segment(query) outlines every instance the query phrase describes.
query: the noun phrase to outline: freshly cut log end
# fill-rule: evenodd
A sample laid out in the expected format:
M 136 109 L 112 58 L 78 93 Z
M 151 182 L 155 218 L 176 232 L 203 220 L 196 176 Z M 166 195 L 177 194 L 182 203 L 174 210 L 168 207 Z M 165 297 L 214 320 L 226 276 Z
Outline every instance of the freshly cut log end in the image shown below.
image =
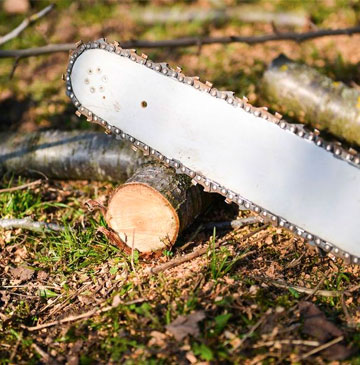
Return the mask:
M 164 248 L 176 241 L 179 230 L 179 219 L 175 209 L 171 205 L 157 190 L 144 183 L 127 183 L 120 187 L 113 196 L 109 204 L 107 212 L 106 219 L 111 228 L 117 232 L 120 237 L 128 246 L 132 247 L 134 241 L 134 247 L 141 252 L 146 252 L 159 250 Z
M 138 169 L 130 179 L 115 191 L 109 201 L 105 218 L 108 224 L 129 247 L 133 247 L 141 252 L 149 252 L 169 248 L 174 244 L 180 232 L 192 223 L 197 216 L 208 206 L 212 199 L 212 194 L 204 193 L 200 186 L 192 186 L 189 177 L 182 175 L 177 175 L 174 170 L 165 166 L 156 164 L 146 164 Z

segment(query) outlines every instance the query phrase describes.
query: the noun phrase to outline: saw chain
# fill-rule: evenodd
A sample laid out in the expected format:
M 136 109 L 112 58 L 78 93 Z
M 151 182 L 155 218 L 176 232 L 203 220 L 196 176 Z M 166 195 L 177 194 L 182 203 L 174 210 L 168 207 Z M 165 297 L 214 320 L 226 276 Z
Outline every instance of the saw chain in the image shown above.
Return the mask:
M 198 77 L 190 77 L 185 75 L 180 67 L 173 69 L 166 63 L 155 63 L 144 54 L 139 55 L 135 50 L 121 48 L 118 42 L 108 43 L 104 38 L 96 41 L 86 43 L 78 42 L 75 50 L 70 52 L 69 64 L 63 78 L 66 83 L 66 93 L 77 109 L 76 114 L 79 116 L 84 115 L 89 122 L 98 124 L 104 128 L 106 133 L 112 134 L 118 139 L 123 139 L 131 142 L 134 150 L 141 150 L 145 155 L 149 155 L 163 163 L 175 169 L 177 173 L 188 175 L 194 184 L 201 184 L 206 192 L 213 192 L 223 195 L 227 203 L 235 203 L 240 207 L 254 212 L 260 216 L 264 222 L 289 230 L 312 245 L 331 255 L 342 258 L 347 263 L 360 264 L 360 256 L 341 248 L 327 240 L 320 237 L 314 232 L 309 232 L 297 224 L 292 223 L 285 217 L 277 215 L 230 188 L 225 186 L 219 181 L 215 181 L 197 170 L 188 166 L 185 161 L 175 159 L 170 156 L 166 156 L 159 150 L 142 141 L 138 136 L 130 135 L 127 130 L 120 128 L 111 121 L 95 113 L 91 105 L 86 105 L 80 101 L 78 96 L 74 90 L 73 69 L 80 56 L 91 50 L 100 50 L 129 60 L 156 73 L 191 87 L 201 92 L 211 95 L 214 99 L 218 99 L 227 104 L 229 108 L 238 108 L 252 115 L 276 126 L 285 132 L 290 133 L 303 140 L 316 146 L 344 164 L 348 164 L 355 169 L 360 169 L 360 153 L 352 148 L 344 148 L 340 142 L 328 141 L 323 138 L 317 130 L 312 130 L 301 124 L 295 124 L 285 121 L 279 113 L 271 114 L 266 107 L 256 107 L 251 105 L 246 97 L 240 98 L 236 97 L 233 92 L 223 91 L 216 88 L 209 82 L 201 82 Z M 101 69 L 88 69 L 89 77 L 98 71 L 100 76 Z M 105 86 L 108 76 L 104 75 L 101 79 Z M 121 111 L 121 106 L 114 104 L 115 111 Z M 91 93 L 96 92 L 92 86 L 87 85 Z M 146 101 L 142 101 L 142 107 L 147 108 Z M 84 83 L 90 84 L 89 78 L 85 78 Z M 100 86 L 98 91 L 100 96 L 102 91 Z M 330 222 L 331 225 L 337 222 Z

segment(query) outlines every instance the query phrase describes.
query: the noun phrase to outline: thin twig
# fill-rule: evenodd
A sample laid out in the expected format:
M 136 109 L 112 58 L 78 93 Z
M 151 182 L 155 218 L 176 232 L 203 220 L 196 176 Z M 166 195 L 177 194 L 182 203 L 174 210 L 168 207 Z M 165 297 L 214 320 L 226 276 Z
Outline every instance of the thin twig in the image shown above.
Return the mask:
M 132 270 L 134 273 L 137 279 L 137 285 L 138 289 L 142 296 L 143 292 L 141 284 L 141 281 L 137 272 L 135 268 L 134 260 L 134 256 L 135 250 L 134 245 L 135 229 L 133 229 L 132 241 L 131 250 L 131 254 L 130 261 Z
M 19 345 L 22 340 L 23 336 L 23 332 L 21 331 L 17 338 L 17 341 L 9 359 L 9 363 L 12 363 L 14 358 L 15 358 L 17 350 Z
M 347 307 L 345 302 L 344 293 L 342 293 L 341 298 L 341 303 L 342 307 L 347 323 L 349 327 L 354 327 L 355 325 L 355 324 L 350 315 Z
M 65 227 L 52 223 L 41 222 L 33 221 L 30 218 L 26 217 L 27 218 L 19 219 L 0 219 L 0 228 L 6 229 L 10 229 L 19 228 L 25 229 L 38 232 L 49 231 L 65 231 Z
M 327 297 L 338 297 L 342 295 L 342 292 L 340 291 L 320 290 L 316 290 L 299 286 L 289 285 L 283 282 L 271 280 L 265 280 L 266 283 L 272 285 L 276 287 L 287 289 L 291 289 L 295 290 L 300 293 L 304 293 L 312 296 L 315 295 Z M 264 278 L 259 278 L 260 280 L 264 280 Z
M 350 292 L 351 293 L 360 289 L 360 284 L 357 285 L 352 287 L 347 290 L 347 292 Z
M 285 32 L 277 34 L 268 34 L 257 36 L 234 36 L 212 37 L 187 37 L 176 39 L 154 41 L 140 40 L 133 40 L 120 43 L 123 48 L 159 48 L 166 47 L 171 48 L 197 46 L 200 41 L 202 45 L 217 44 L 243 43 L 248 44 L 257 44 L 272 41 L 289 41 L 302 42 L 317 38 L 328 36 L 351 35 L 360 33 L 360 26 L 336 29 L 324 29 L 300 33 L 296 32 Z M 35 56 L 58 52 L 67 52 L 77 47 L 72 43 L 66 43 L 64 44 L 50 44 L 45 46 L 25 49 L 9 50 L 0 50 L 0 58 L 25 57 Z
M 267 311 L 251 328 L 241 339 L 241 340 L 237 346 L 236 345 L 236 349 L 243 345 L 243 344 L 248 338 L 252 336 L 252 335 L 256 330 L 265 320 L 269 315 L 271 312 L 272 311 Z
M 337 343 L 341 342 L 344 338 L 344 336 L 340 336 L 336 338 L 314 349 L 308 352 L 301 356 L 300 356 L 295 360 L 294 360 L 295 362 L 303 360 L 309 357 L 310 356 L 315 354 L 323 350 L 332 346 Z
M 250 225 L 263 222 L 261 218 L 257 216 L 253 216 L 255 217 L 248 217 L 230 221 L 218 222 L 211 222 L 204 224 L 203 224 L 202 228 L 205 229 L 211 229 L 215 228 L 218 230 L 231 229 L 237 229 L 242 227 L 246 225 Z
M 42 183 L 43 180 L 41 179 L 39 179 L 32 182 L 17 186 L 9 188 L 0 189 L 0 193 L 6 193 L 15 191 L 20 190 L 27 189 L 27 188 L 36 186 Z
M 33 327 L 28 327 L 24 326 L 22 327 L 26 329 L 29 331 L 35 331 L 46 328 L 65 323 L 76 321 L 82 319 L 84 319 L 107 312 L 117 307 L 118 306 L 110 305 L 112 306 L 108 306 L 101 309 L 96 308 L 84 313 L 78 315 L 72 316 L 67 317 L 60 320 L 41 324 Z M 145 299 L 141 298 L 130 301 L 121 303 L 118 304 L 127 305 L 141 303 L 145 301 Z
M 41 18 L 48 14 L 55 6 L 56 5 L 52 4 L 43 9 L 37 13 L 32 15 L 31 16 L 24 19 L 17 27 L 7 34 L 1 37 L 0 38 L 0 45 L 2 45 L 11 40 L 15 38 L 23 31 L 29 26 L 40 19 Z
M 43 363 L 48 364 L 52 364 L 54 365 L 59 363 L 54 359 L 47 353 L 39 347 L 36 343 L 32 343 L 31 347 L 41 356 Z
M 12 67 L 11 71 L 9 75 L 9 79 L 10 81 L 13 77 L 15 73 L 17 66 L 18 66 L 21 59 L 21 57 L 16 57 Z
M 319 282 L 313 290 L 305 299 L 305 301 L 307 301 L 317 293 L 324 282 L 326 278 L 326 276 L 324 276 Z
M 59 307 L 57 307 L 51 312 L 46 316 L 44 320 L 45 320 L 56 313 L 63 309 L 67 304 L 70 301 L 75 297 L 80 295 L 81 291 L 82 292 L 89 287 L 92 283 L 93 282 L 88 282 L 78 289 L 61 303 Z M 40 313 L 47 309 L 51 306 L 55 304 L 56 301 L 53 302 L 47 305 L 38 312 Z M 57 297 L 60 298 L 60 297 L 61 296 Z
M 260 342 L 254 345 L 253 344 L 253 348 L 267 347 L 270 347 L 276 344 L 295 345 L 299 345 L 315 347 L 320 345 L 321 344 L 317 341 L 305 340 L 288 340 L 284 339 L 286 340 L 276 340 L 264 342 Z

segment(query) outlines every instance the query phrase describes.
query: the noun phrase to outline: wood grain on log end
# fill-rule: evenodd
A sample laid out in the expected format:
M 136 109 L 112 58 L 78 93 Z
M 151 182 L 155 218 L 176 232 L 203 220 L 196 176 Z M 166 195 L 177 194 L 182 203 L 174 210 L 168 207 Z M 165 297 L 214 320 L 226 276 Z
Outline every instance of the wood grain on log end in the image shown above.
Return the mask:
M 179 231 L 179 219 L 176 211 L 165 197 L 158 191 L 147 184 L 130 182 L 119 187 L 113 195 L 109 203 L 106 217 L 106 221 L 113 230 L 117 232 L 121 239 L 130 247 L 135 246 L 133 247 L 141 252 L 146 252 L 160 250 L 172 245 L 176 241 Z

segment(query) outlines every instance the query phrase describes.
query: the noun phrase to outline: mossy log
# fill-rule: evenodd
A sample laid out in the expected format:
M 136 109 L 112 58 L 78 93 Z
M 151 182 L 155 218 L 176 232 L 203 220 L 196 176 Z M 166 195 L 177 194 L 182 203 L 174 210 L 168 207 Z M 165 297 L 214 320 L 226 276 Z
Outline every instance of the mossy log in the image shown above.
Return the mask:
M 204 193 L 200 185 L 192 186 L 190 178 L 185 175 L 177 175 L 173 169 L 154 163 L 150 163 L 142 166 L 122 185 L 117 189 L 109 200 L 106 215 L 106 220 L 109 225 L 129 247 L 133 247 L 141 252 L 149 252 L 169 248 L 174 244 L 180 232 L 190 225 L 198 215 L 206 209 L 212 200 L 214 194 Z
M 263 77 L 262 88 L 263 96 L 275 107 L 284 112 L 296 117 L 302 121 L 309 124 L 313 127 L 318 129 L 327 131 L 351 144 L 354 143 L 360 145 L 360 92 L 353 88 L 348 87 L 344 83 L 335 81 L 323 75 L 316 70 L 304 64 L 297 63 L 282 55 L 273 60 Z
M 77 131 L 66 132 L 58 131 L 46 131 L 27 134 L 21 133 L 0 133 L 0 173 L 8 172 L 20 175 L 33 176 L 39 177 L 39 173 L 45 174 L 47 177 L 57 179 L 110 181 L 125 182 L 132 174 L 145 160 L 140 152 L 135 153 L 131 148 L 131 144 L 123 140 L 118 140 L 101 132 Z

